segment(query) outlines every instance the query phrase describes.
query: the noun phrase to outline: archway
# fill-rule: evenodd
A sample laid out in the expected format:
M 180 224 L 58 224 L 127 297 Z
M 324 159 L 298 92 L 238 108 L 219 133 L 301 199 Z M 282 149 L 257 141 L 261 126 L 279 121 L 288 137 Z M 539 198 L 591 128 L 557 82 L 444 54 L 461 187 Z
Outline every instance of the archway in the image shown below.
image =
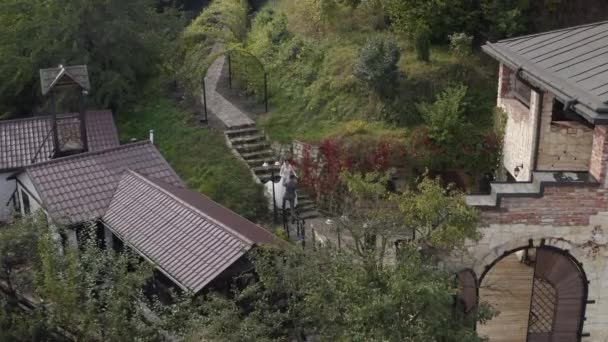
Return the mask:
M 478 324 L 477 329 L 480 336 L 487 336 L 492 341 L 522 341 L 539 342 L 562 341 L 580 341 L 588 289 L 586 276 L 581 264 L 567 251 L 541 243 L 540 247 L 524 246 L 506 252 L 485 268 L 478 281 L 478 301 L 489 303 L 493 308 L 499 311 L 499 315 L 484 324 Z

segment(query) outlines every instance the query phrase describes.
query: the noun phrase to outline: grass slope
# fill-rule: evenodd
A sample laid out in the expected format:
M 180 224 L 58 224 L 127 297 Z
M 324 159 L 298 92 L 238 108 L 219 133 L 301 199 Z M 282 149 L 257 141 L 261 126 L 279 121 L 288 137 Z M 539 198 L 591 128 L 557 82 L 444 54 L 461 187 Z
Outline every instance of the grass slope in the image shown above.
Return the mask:
M 226 145 L 222 134 L 214 130 L 197 126 L 191 115 L 180 109 L 175 103 L 168 99 L 158 98 L 135 108 L 132 112 L 122 114 L 119 118 L 118 122 L 121 140 L 128 141 L 133 138 L 142 139 L 147 139 L 150 129 L 155 129 L 155 143 L 163 155 L 189 187 L 208 196 L 216 201 L 249 219 L 257 221 L 265 218 L 267 213 L 266 204 L 261 185 L 255 183 L 246 166 L 235 157 Z

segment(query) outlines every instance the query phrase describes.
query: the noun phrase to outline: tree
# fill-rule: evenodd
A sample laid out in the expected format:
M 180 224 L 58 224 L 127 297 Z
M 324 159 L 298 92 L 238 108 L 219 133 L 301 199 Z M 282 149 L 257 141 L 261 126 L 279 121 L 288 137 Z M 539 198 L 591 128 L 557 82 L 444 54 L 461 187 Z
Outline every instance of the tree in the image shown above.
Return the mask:
M 38 217 L 36 221 L 30 217 L 0 228 L 0 279 L 5 285 L 5 289 L 9 295 L 14 296 L 17 291 L 23 291 L 32 290 L 33 284 L 32 269 L 37 264 L 38 260 L 37 253 L 35 253 L 35 248 L 38 238 L 38 227 L 43 221 L 42 217 Z
M 335 223 L 345 237 L 339 250 L 334 242 L 307 250 L 294 249 L 281 253 L 263 250 L 254 253 L 253 258 L 260 281 L 238 292 L 234 300 L 214 296 L 210 302 L 201 334 L 210 341 L 264 341 L 303 340 L 307 337 L 323 340 L 354 341 L 480 341 L 471 325 L 476 320 L 487 317 L 487 313 L 483 308 L 467 318 L 453 308 L 453 297 L 456 291 L 453 285 L 453 275 L 419 250 L 463 248 L 464 238 L 477 238 L 476 225 L 478 219 L 474 210 L 466 206 L 462 194 L 444 190 L 437 181 L 423 180 L 416 189 L 401 195 L 387 193 L 383 183 L 387 179 L 378 173 L 365 175 L 344 174 L 343 179 L 349 192 L 342 218 Z M 399 252 L 396 257 L 393 241 L 408 238 L 399 245 Z M 412 231 L 417 231 L 417 236 L 412 239 Z
M 429 137 L 441 146 L 447 149 L 455 147 L 458 145 L 460 139 L 464 133 L 464 128 L 466 128 L 465 115 L 467 108 L 467 87 L 463 85 L 450 86 L 437 96 L 435 102 L 431 103 L 423 103 L 417 106 L 426 124 L 427 124 Z
M 385 5 L 387 10 L 388 15 L 392 22 L 395 29 L 411 38 L 418 29 L 419 25 L 428 27 L 434 41 L 445 41 L 448 35 L 454 32 L 461 32 L 476 33 L 480 23 L 480 14 L 475 1 L 469 0 L 387 0 Z
M 189 311 L 190 318 L 177 322 L 171 318 L 175 315 L 184 316 L 182 311 L 189 308 L 177 297 L 178 305 L 163 309 L 155 298 L 149 298 L 144 295 L 143 288 L 152 278 L 152 266 L 129 252 L 116 254 L 112 251 L 101 249 L 96 240 L 96 225 L 92 224 L 84 228 L 80 250 L 68 248 L 62 253 L 49 233 L 43 232 L 38 244 L 38 251 L 42 264 L 37 274 L 37 292 L 50 306 L 47 317 L 50 325 L 63 329 L 80 340 L 134 341 L 138 340 L 167 341 L 186 333 L 183 328 L 196 318 L 195 311 Z
M 42 218 L 26 218 L 0 229 L 0 259 L 2 270 L 2 282 L 22 285 L 13 287 L 14 291 L 7 291 L 5 285 L 0 296 L 0 340 L 39 341 L 48 340 L 51 335 L 66 336 L 79 341 L 103 340 L 108 341 L 164 341 L 183 340 L 190 334 L 199 317 L 197 303 L 187 294 L 173 294 L 173 304 L 162 305 L 154 295 L 144 293 L 144 289 L 152 279 L 152 266 L 129 252 L 117 253 L 102 248 L 96 242 L 96 225 L 92 224 L 83 229 L 82 242 L 78 250 L 69 247 L 63 248 L 55 238 L 57 231 L 53 232 Z M 34 299 L 34 309 L 28 314 L 17 303 L 18 297 L 25 294 Z M 28 280 L 18 282 L 16 278 Z
M 430 58 L 431 33 L 428 28 L 424 25 L 419 25 L 415 32 L 414 37 L 414 43 L 417 55 L 418 60 L 426 62 L 429 62 Z
M 31 114 L 41 103 L 38 69 L 73 64 L 87 64 L 92 84 L 91 98 L 95 105 L 102 108 L 116 108 L 137 98 L 138 92 L 146 82 L 153 78 L 161 71 L 163 56 L 168 50 L 168 45 L 180 24 L 172 12 L 157 13 L 154 0 L 61 0 L 55 1 L 33 0 L 8 0 L 0 2 L 0 105 L 0 113 Z
M 378 36 L 368 40 L 360 51 L 354 66 L 354 75 L 361 80 L 366 83 L 378 94 L 382 96 L 388 96 L 393 91 L 398 75 L 398 64 L 401 54 L 398 46 L 394 39 Z

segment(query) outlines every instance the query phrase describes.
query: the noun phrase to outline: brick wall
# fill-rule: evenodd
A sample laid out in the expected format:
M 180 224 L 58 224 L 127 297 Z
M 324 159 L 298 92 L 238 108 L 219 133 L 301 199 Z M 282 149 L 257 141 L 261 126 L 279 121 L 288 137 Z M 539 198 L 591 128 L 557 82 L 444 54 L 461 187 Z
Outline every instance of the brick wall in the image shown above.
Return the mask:
M 511 87 L 511 79 L 514 74 L 514 72 L 507 67 L 501 63 L 499 69 L 499 76 L 498 95 L 498 99 L 507 97 L 510 91 Z
M 591 175 L 597 179 L 600 183 L 605 185 L 606 171 L 608 160 L 608 126 L 596 126 L 593 132 L 593 142 L 591 154 L 589 171 Z
M 500 209 L 482 209 L 482 220 L 484 224 L 518 224 L 548 226 L 587 226 L 591 224 L 591 217 L 608 210 L 608 189 L 594 185 L 554 185 L 550 184 L 545 186 L 544 196 L 540 198 L 526 197 L 507 197 L 501 199 Z
M 578 122 L 552 122 L 552 115 L 554 96 L 546 91 L 543 96 L 543 101 L 540 136 L 538 159 L 538 170 L 545 170 L 572 171 L 588 171 L 590 166 L 591 154 L 594 133 L 592 129 Z

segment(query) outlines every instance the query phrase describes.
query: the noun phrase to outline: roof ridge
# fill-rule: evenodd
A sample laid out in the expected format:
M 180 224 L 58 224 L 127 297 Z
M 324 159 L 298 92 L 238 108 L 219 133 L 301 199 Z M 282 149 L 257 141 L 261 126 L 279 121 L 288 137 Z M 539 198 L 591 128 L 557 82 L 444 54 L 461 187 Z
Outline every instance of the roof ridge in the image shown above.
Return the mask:
M 82 153 L 50 160 L 38 163 L 33 164 L 23 167 L 23 169 L 38 168 L 36 167 L 45 166 L 49 164 L 75 160 L 88 157 L 107 153 L 128 148 L 137 146 L 142 145 L 153 144 L 148 140 L 144 140 L 136 142 L 124 144 L 114 147 L 106 149 L 101 150 Z
M 46 113 L 48 114 L 39 115 L 35 115 L 31 117 L 10 119 L 0 120 L 0 125 L 18 122 L 23 122 L 36 120 L 49 119 L 51 118 L 51 113 Z M 87 110 L 86 112 L 87 114 L 92 113 L 107 113 L 107 112 L 111 113 L 111 110 L 107 109 L 96 109 L 92 110 Z M 63 112 L 61 113 L 57 113 L 57 115 L 78 114 L 78 112 Z
M 593 26 L 597 26 L 605 24 L 608 24 L 608 20 L 601 21 L 592 23 L 583 24 L 576 26 L 558 29 L 536 33 L 515 37 L 499 40 L 494 43 L 499 43 L 516 41 L 522 39 L 531 38 L 559 32 L 568 31 L 586 27 Z M 489 40 L 488 43 L 492 43 Z
M 127 168 L 127 171 L 156 189 L 169 196 L 183 205 L 197 213 L 201 215 L 206 219 L 211 221 L 223 228 L 229 233 L 233 235 L 242 241 L 252 245 L 256 244 L 252 240 L 242 234 L 237 232 L 223 223 L 203 212 L 197 208 L 183 200 L 174 194 L 170 192 L 156 184 L 145 176 L 137 172 Z M 199 193 L 199 195 L 205 197 L 209 198 L 204 195 Z M 162 182 L 162 180 L 154 179 L 158 181 Z M 215 201 L 212 202 L 216 203 Z

